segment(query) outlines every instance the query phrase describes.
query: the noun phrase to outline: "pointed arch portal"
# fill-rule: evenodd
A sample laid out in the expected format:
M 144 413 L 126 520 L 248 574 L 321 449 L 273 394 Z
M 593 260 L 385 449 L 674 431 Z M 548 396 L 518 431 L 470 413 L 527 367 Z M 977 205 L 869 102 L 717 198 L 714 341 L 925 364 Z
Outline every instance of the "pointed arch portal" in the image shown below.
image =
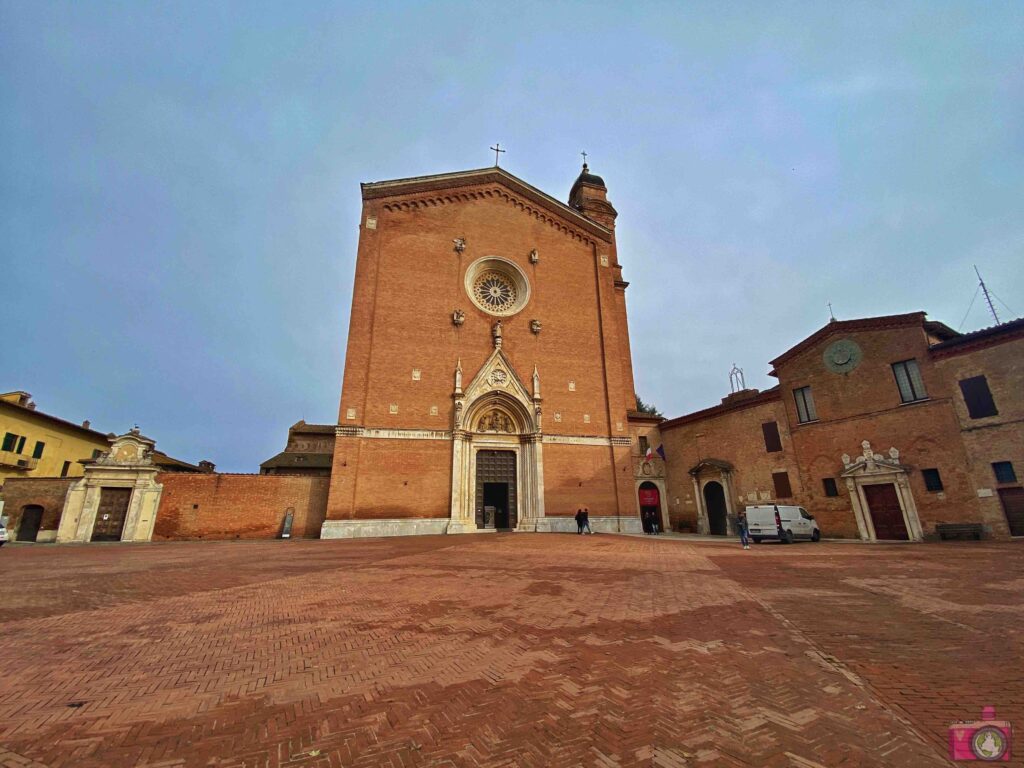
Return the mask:
M 537 530 L 537 520 L 543 517 L 543 475 L 539 385 L 535 377 L 533 394 L 529 392 L 498 346 L 463 393 L 459 385 L 461 373 L 456 378 L 453 458 L 450 533 L 500 530 Z

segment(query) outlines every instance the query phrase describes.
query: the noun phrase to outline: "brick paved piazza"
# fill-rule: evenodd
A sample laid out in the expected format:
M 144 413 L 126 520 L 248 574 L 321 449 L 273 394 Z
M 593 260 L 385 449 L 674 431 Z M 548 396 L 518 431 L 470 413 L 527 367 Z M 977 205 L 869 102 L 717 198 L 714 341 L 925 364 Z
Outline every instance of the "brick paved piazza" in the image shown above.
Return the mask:
M 992 703 L 1024 732 L 1024 545 L 1009 544 L 874 545 L 842 544 L 760 545 L 745 553 L 735 545 L 637 537 L 511 534 L 360 541 L 248 542 L 12 547 L 0 551 L 3 578 L 0 766 L 614 766 L 945 766 L 946 725 Z

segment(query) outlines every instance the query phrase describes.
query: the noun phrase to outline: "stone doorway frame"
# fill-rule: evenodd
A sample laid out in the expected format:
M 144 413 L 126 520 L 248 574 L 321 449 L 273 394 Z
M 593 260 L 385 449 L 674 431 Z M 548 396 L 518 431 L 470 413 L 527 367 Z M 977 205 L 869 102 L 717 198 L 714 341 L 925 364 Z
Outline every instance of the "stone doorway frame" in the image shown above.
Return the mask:
M 919 542 L 923 540 L 923 533 L 918 513 L 909 482 L 908 467 L 899 462 L 899 452 L 894 446 L 888 450 L 889 458 L 873 452 L 869 440 L 861 442 L 862 454 L 854 459 L 844 453 L 841 458 L 844 467 L 840 475 L 850 495 L 852 508 L 861 540 L 878 541 L 863 487 L 867 485 L 892 484 L 895 488 L 910 542 Z
M 722 484 L 726 505 L 726 536 L 736 535 L 734 522 L 736 515 L 733 499 L 732 475 L 734 468 L 732 464 L 723 460 L 711 458 L 702 460 L 688 471 L 693 481 L 697 507 L 697 533 L 703 535 L 710 535 L 710 525 L 703 493 L 705 484 L 712 481 Z

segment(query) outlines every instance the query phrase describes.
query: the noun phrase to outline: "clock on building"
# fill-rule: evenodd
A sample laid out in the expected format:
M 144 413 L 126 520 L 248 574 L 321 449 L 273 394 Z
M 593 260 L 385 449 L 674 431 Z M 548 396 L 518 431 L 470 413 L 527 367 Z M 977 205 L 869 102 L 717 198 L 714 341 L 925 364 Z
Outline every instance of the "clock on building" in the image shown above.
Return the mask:
M 828 370 L 837 373 L 848 373 L 854 370 L 862 360 L 863 352 L 857 343 L 849 339 L 841 339 L 834 342 L 827 347 L 823 355 L 824 364 Z

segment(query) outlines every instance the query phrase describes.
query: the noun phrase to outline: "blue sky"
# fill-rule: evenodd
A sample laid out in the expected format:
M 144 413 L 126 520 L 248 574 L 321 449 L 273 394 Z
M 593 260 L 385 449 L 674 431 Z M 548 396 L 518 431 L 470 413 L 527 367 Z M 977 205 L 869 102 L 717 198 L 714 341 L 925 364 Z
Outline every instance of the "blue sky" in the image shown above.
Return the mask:
M 728 391 L 728 369 L 739 363 L 751 387 L 771 387 L 767 361 L 827 321 L 829 300 L 840 319 L 917 310 L 967 331 L 992 324 L 980 299 L 963 320 L 975 291 L 973 263 L 1015 314 L 1024 310 L 1024 2 L 819 3 L 223 3 L 0 2 L 0 245 L 5 316 L 0 388 L 29 390 L 43 410 L 117 432 L 137 423 L 169 453 L 190 460 L 209 458 L 225 471 L 250 471 L 282 448 L 287 426 L 297 420 L 333 422 L 337 415 L 360 204 L 358 183 L 490 165 L 495 140 L 508 148 L 503 167 L 564 200 L 585 149 L 617 209 L 638 393 L 672 416 L 711 405 Z

